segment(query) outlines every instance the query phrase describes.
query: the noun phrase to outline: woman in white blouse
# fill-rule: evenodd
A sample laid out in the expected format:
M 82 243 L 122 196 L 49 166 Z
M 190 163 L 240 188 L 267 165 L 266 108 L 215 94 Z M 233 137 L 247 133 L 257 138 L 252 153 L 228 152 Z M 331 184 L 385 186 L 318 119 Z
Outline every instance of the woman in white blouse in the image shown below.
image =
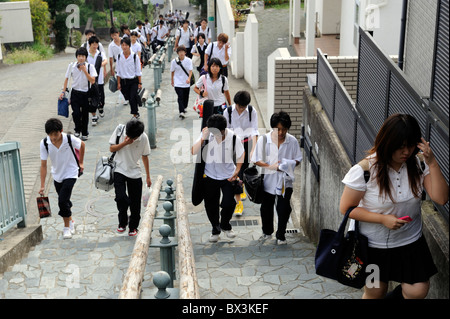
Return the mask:
M 353 166 L 343 180 L 345 186 L 340 203 L 340 210 L 343 215 L 349 208 L 357 206 L 350 214 L 350 218 L 360 221 L 360 232 L 369 239 L 369 263 L 379 266 L 379 280 L 369 286 L 365 286 L 363 298 L 368 299 L 388 297 L 404 299 L 425 298 L 429 289 L 429 278 L 437 272 L 425 239 L 422 234 L 421 203 L 421 195 L 424 187 L 433 202 L 443 205 L 448 201 L 448 187 L 428 142 L 423 139 L 416 119 L 407 114 L 394 114 L 385 121 L 376 138 L 375 143 L 367 158 L 370 175 L 369 181 L 365 183 L 362 165 Z M 392 280 L 402 283 L 386 296 L 388 284 Z M 424 165 L 423 170 L 417 152 L 423 151 Z

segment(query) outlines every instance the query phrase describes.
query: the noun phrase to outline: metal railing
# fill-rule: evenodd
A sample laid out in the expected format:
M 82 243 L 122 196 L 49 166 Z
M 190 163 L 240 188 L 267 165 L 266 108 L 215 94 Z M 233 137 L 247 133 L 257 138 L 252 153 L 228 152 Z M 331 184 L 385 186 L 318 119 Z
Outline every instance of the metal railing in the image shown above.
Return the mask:
M 20 157 L 20 143 L 16 142 L 11 142 L 0 145 L 0 235 L 17 225 L 18 227 L 22 228 L 26 226 L 25 220 L 26 216 L 26 209 L 25 198 Z

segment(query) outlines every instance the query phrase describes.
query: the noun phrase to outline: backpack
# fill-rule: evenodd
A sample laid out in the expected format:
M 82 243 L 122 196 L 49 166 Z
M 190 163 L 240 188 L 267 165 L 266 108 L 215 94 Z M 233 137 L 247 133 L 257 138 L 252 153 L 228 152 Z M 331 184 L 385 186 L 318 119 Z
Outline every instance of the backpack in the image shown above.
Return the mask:
M 232 110 L 232 106 L 228 106 L 227 108 L 229 119 L 229 123 L 231 124 L 232 119 L 230 118 L 232 118 L 231 114 Z M 252 119 L 252 115 L 253 107 L 250 105 L 248 105 L 249 115 L 249 119 L 250 123 Z M 223 94 L 223 90 L 222 88 L 222 92 Z
M 72 143 L 70 134 L 67 134 L 68 143 L 76 161 L 78 168 L 78 177 L 80 177 L 83 173 L 81 170 L 79 162 L 79 156 L 74 149 Z M 43 140 L 43 143 L 46 149 L 47 153 L 48 153 L 49 150 L 48 149 L 47 137 L 46 136 Z

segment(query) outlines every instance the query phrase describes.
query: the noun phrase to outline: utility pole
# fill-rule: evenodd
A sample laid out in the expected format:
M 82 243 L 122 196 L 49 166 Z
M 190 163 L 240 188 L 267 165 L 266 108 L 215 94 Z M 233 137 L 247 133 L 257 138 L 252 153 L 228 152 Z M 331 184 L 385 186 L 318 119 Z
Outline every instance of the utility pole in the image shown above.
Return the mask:
M 207 0 L 207 13 L 208 27 L 210 28 L 211 32 L 211 41 L 215 41 L 216 39 L 216 5 L 215 1 L 217 0 Z
M 114 27 L 113 14 L 113 9 L 112 0 L 109 0 L 109 5 L 110 15 L 111 23 L 111 27 Z

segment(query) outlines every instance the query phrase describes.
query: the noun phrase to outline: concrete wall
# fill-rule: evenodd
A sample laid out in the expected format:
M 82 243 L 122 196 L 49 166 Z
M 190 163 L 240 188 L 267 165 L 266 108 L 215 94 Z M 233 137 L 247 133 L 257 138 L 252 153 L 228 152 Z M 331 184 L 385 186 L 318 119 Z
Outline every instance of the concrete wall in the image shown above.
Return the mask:
M 235 35 L 234 18 L 231 6 L 229 0 L 225 0 L 223 1 L 216 1 L 217 33 L 217 35 L 221 33 L 225 33 L 229 36 L 231 44 L 231 40 Z
M 258 89 L 259 77 L 259 68 L 258 64 L 259 60 L 259 45 L 258 26 L 258 22 L 256 18 L 255 14 L 248 14 L 247 20 L 244 33 L 244 58 L 245 62 L 244 67 L 244 78 L 249 85 L 254 89 Z
M 293 122 L 290 133 L 299 138 L 301 134 L 301 127 L 303 119 L 303 91 L 307 83 L 307 74 L 315 74 L 317 71 L 317 57 L 290 57 L 289 52 L 279 49 L 268 57 L 268 81 L 267 94 L 268 98 L 267 107 L 268 119 L 273 112 L 283 110 L 289 113 Z M 357 83 L 357 67 L 358 59 L 355 57 L 328 57 L 329 62 L 349 93 L 352 99 L 356 100 Z M 274 76 L 273 78 L 272 69 L 274 70 Z
M 337 230 L 342 220 L 342 216 L 338 210 L 340 199 L 344 186 L 341 181 L 350 168 L 351 164 L 327 116 L 323 110 L 319 100 L 312 95 L 308 88 L 305 88 L 303 94 L 303 123 L 307 129 L 305 131 L 313 145 L 318 144 L 319 153 L 313 148 L 313 154 L 318 160 L 320 164 L 319 181 L 317 181 L 310 164 L 306 157 L 302 162 L 294 188 L 293 205 L 294 209 L 292 219 L 299 224 L 304 232 L 313 242 L 317 243 L 319 238 L 320 230 L 325 228 Z M 449 281 L 448 277 L 449 271 L 449 232 L 448 223 L 435 211 L 430 201 L 425 201 L 422 206 L 424 233 L 439 273 L 431 278 L 431 288 L 427 298 L 439 299 L 449 299 Z
M 22 2 L 10 2 L 0 3 L 0 11 L 1 21 L 0 38 L 2 38 L 2 43 L 7 44 L 11 43 L 32 42 L 34 41 L 29 1 L 24 1 Z
M 245 55 L 244 32 L 236 32 L 236 36 L 231 40 L 232 49 L 231 66 L 232 73 L 235 77 L 239 79 L 244 77 L 245 67 Z

